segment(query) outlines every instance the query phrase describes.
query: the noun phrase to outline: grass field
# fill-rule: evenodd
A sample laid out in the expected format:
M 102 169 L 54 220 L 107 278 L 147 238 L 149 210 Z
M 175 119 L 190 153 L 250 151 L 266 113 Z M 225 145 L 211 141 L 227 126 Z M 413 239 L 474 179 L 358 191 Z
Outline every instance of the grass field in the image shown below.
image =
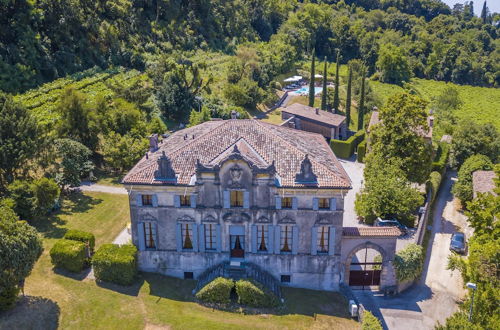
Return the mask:
M 27 297 L 21 299 L 16 308 L 0 316 L 0 329 L 200 329 L 358 329 L 360 324 L 348 318 L 346 301 L 339 293 L 286 288 L 282 291 L 287 302 L 282 310 L 264 314 L 246 314 L 242 312 L 228 312 L 215 310 L 200 305 L 193 301 L 191 291 L 195 285 L 195 281 L 183 280 L 157 275 L 143 273 L 135 285 L 128 288 L 109 284 L 97 284 L 94 280 L 84 279 L 85 274 L 72 275 L 53 271 L 48 253 L 56 240 L 64 235 L 66 230 L 75 228 L 93 232 L 96 236 L 96 247 L 106 242 L 111 242 L 125 226 L 129 218 L 129 209 L 127 205 L 127 196 L 98 193 L 74 194 L 58 214 L 39 222 L 36 226 L 43 236 L 45 250 L 26 283 L 25 292 Z

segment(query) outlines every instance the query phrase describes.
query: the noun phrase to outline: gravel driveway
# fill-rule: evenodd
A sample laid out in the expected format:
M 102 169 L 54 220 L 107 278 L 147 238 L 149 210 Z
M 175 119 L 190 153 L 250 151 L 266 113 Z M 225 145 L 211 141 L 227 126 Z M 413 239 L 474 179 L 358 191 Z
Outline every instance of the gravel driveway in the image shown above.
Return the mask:
M 358 222 L 356 214 L 354 210 L 354 203 L 356 194 L 359 192 L 362 185 L 363 178 L 364 164 L 355 161 L 356 156 L 352 156 L 349 160 L 342 159 L 338 159 L 349 176 L 351 180 L 352 189 L 348 191 L 347 195 L 345 197 L 344 202 L 344 206 L 343 227 L 362 227 L 367 225 Z

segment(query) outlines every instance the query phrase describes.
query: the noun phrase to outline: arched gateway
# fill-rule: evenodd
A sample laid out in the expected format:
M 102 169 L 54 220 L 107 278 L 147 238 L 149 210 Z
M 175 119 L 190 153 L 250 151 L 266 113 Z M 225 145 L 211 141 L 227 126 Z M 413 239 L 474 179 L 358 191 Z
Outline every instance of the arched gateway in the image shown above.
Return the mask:
M 398 228 L 392 227 L 344 227 L 342 235 L 341 261 L 343 266 L 343 275 L 342 282 L 348 285 L 358 287 L 363 287 L 378 286 L 382 290 L 387 287 L 396 285 L 396 279 L 394 269 L 392 264 L 396 250 L 397 237 L 401 234 Z M 366 263 L 366 254 L 368 249 L 373 250 L 379 253 L 381 257 L 381 262 L 372 259 Z M 359 251 L 365 251 L 365 260 L 353 263 L 353 259 Z

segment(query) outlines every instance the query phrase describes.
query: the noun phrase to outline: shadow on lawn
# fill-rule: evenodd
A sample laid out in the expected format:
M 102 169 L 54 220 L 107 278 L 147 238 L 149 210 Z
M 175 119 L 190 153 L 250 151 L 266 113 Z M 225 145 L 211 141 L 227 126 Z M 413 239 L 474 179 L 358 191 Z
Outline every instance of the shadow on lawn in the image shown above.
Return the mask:
M 47 298 L 28 296 L 22 296 L 19 300 L 14 308 L 6 312 L 0 313 L 0 329 L 48 329 L 46 330 L 58 329 L 59 325 L 59 321 L 60 309 L 57 303 Z
M 121 294 L 137 297 L 141 288 L 144 283 L 144 279 L 140 276 L 139 278 L 133 285 L 129 286 L 124 286 L 112 283 L 100 281 L 96 281 L 97 286 L 101 287 L 101 288 L 117 292 Z
M 90 267 L 88 268 L 83 270 L 82 272 L 78 273 L 74 273 L 63 269 L 57 268 L 52 268 L 53 272 L 59 275 L 67 277 L 75 280 L 80 281 L 84 280 L 89 274 L 91 272 L 91 268 Z

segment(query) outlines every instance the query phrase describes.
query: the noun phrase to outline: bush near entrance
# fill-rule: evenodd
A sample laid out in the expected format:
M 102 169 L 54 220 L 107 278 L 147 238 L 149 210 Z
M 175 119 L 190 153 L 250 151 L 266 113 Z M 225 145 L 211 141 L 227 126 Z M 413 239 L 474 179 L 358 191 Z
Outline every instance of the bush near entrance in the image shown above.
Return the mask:
M 136 247 L 130 244 L 123 245 L 109 244 L 103 244 L 97 251 L 93 257 L 92 262 L 96 279 L 101 281 L 110 282 L 121 285 L 132 285 L 137 275 L 137 251 Z
M 371 312 L 370 312 L 366 310 L 363 312 L 362 325 L 362 330 L 381 330 L 383 329 L 381 325 L 380 320 L 374 316 Z
M 423 250 L 422 246 L 415 244 L 410 244 L 405 248 L 396 253 L 394 261 L 394 265 L 396 272 L 396 276 L 399 281 L 412 280 L 416 278 L 421 274 L 423 266 L 424 258 Z
M 82 271 L 85 268 L 89 266 L 89 259 L 87 258 L 86 247 L 85 243 L 77 241 L 65 239 L 61 239 L 56 242 L 50 251 L 50 255 L 52 264 L 57 268 L 65 269 L 71 272 L 78 273 Z
M 79 241 L 88 244 L 89 250 L 90 248 L 90 253 L 94 253 L 95 241 L 95 236 L 91 233 L 78 230 L 69 230 L 64 236 L 63 238 L 69 240 Z
M 231 292 L 234 287 L 234 283 L 232 280 L 220 277 L 218 277 L 203 287 L 200 291 L 196 293 L 196 298 L 203 302 L 210 303 L 225 304 L 230 303 L 230 296 Z
M 364 140 L 365 133 L 362 129 L 355 134 L 346 140 L 345 141 L 339 140 L 331 140 L 330 145 L 331 148 L 337 157 L 344 158 L 348 158 L 352 156 L 356 147 Z
M 278 305 L 278 299 L 274 294 L 267 292 L 261 284 L 254 281 L 244 280 L 240 280 L 236 282 L 236 292 L 238 296 L 238 303 L 243 305 L 247 305 L 253 307 L 274 307 Z

